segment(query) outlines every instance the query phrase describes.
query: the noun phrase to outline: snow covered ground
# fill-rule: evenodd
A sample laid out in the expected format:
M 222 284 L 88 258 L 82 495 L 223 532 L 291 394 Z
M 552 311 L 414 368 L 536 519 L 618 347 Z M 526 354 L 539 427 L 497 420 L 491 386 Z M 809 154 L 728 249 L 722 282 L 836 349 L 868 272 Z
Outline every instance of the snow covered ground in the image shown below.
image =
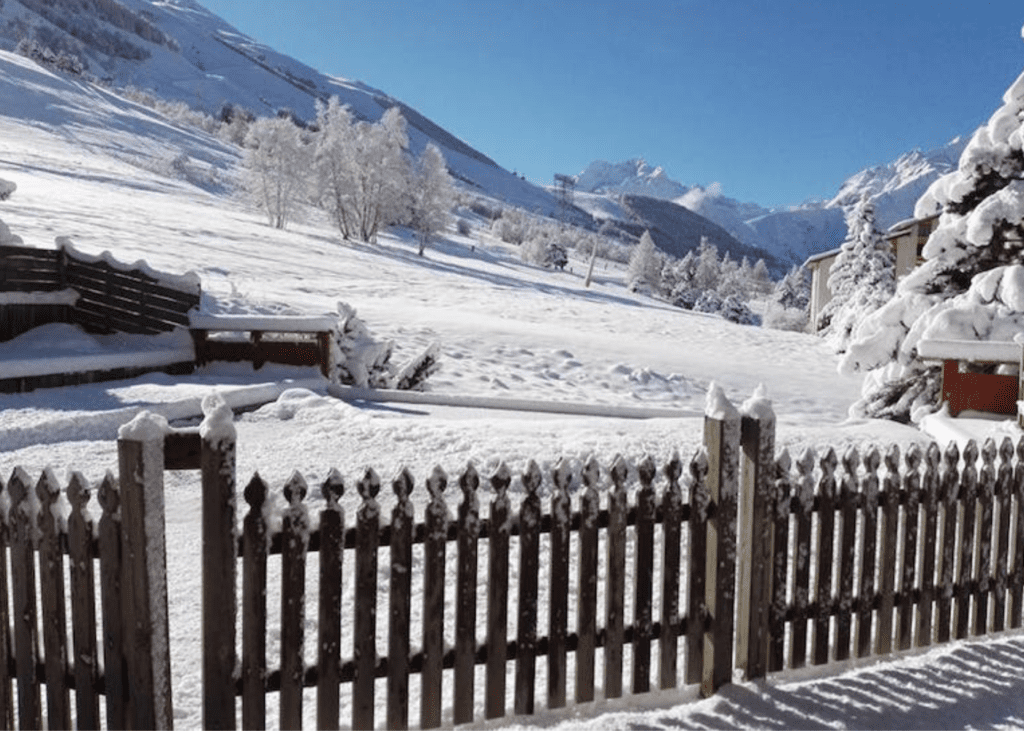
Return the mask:
M 574 259 L 563 274 L 524 264 L 514 250 L 476 229 L 469 238 L 451 233 L 419 258 L 414 241 L 401 235 L 384 235 L 376 246 L 343 242 L 315 211 L 287 231 L 274 231 L 217 186 L 198 187 L 177 177 L 168 162 L 184 148 L 209 179 L 230 183 L 234 152 L 199 132 L 170 128 L 150 112 L 103 93 L 87 105 L 83 89 L 0 54 L 0 177 L 17 182 L 17 192 L 0 206 L 0 218 L 30 246 L 49 247 L 56 236 L 69 236 L 83 252 L 111 251 L 121 261 L 145 260 L 156 269 L 199 274 L 209 311 L 238 314 L 321 314 L 335 312 L 338 300 L 351 304 L 377 337 L 394 339 L 398 361 L 437 342 L 443 369 L 428 382 L 429 393 L 700 411 L 712 380 L 738 403 L 763 382 L 778 414 L 778 446 L 793 449 L 927 441 L 920 431 L 888 422 L 847 419 L 847 408 L 859 394 L 859 378 L 837 375 L 835 358 L 822 342 L 808 335 L 735 325 L 712 316 L 686 312 L 625 291 L 621 266 L 600 264 L 592 287 L 583 287 L 584 262 Z M 296 469 L 315 486 L 336 466 L 351 486 L 367 465 L 387 479 L 407 465 L 421 481 L 435 464 L 454 474 L 472 460 L 485 476 L 503 460 L 517 473 L 533 458 L 547 472 L 561 458 L 580 460 L 596 454 L 605 465 L 619 452 L 632 459 L 692 454 L 701 439 L 701 422 L 694 418 L 636 419 L 535 413 L 413 404 L 348 404 L 326 395 L 326 384 L 314 370 L 214 365 L 188 378 L 153 375 L 130 381 L 0 396 L 0 476 L 21 465 L 34 474 L 51 464 L 62 479 L 75 469 L 94 481 L 116 466 L 116 428 L 146 407 L 180 424 L 194 423 L 200 397 L 216 389 L 237 406 L 270 402 L 238 416 L 238 478 L 243 484 L 256 469 L 276 489 Z M 825 674 L 784 675 L 762 684 L 737 684 L 714 699 L 698 702 L 691 691 L 630 698 L 539 717 L 527 722 L 576 728 L 759 727 L 997 727 L 1023 724 L 1024 635 L 959 644 L 895 661 L 831 667 Z M 166 484 L 174 707 L 179 727 L 201 726 L 199 611 L 199 508 L 197 476 L 169 472 Z M 350 488 L 343 503 L 351 515 L 357 500 Z

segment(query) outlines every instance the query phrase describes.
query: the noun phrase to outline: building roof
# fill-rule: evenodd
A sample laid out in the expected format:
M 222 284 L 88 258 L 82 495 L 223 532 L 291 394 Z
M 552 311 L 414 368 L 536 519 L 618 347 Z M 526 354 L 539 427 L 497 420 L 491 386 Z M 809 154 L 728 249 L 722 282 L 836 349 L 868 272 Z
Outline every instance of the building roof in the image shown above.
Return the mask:
M 836 248 L 830 250 L 818 253 L 811 256 L 804 262 L 803 267 L 809 267 L 830 258 L 835 258 L 840 252 L 842 248 Z

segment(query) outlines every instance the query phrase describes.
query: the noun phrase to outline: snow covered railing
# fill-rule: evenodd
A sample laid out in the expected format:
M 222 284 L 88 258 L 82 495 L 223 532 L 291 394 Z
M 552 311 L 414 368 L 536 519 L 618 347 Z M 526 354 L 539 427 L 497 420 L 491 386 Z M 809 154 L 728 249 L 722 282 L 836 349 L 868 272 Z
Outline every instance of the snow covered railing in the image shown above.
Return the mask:
M 251 361 L 257 370 L 266 362 L 303 366 L 318 366 L 325 377 L 330 377 L 332 331 L 338 326 L 338 318 L 333 316 L 215 315 L 193 312 L 189 316 L 189 325 L 193 340 L 197 365 L 202 365 L 212 361 Z M 244 341 L 230 336 L 242 333 L 248 333 Z M 223 340 L 219 335 L 228 335 Z
M 966 410 L 979 411 L 1010 415 L 1018 414 L 1018 404 L 1024 397 L 1024 348 L 1020 341 L 975 341 L 932 339 L 922 339 L 917 346 L 918 357 L 922 360 L 934 360 L 943 362 L 941 399 L 948 404 L 950 415 L 955 416 Z M 1018 370 L 1017 375 L 999 373 L 977 372 L 977 366 L 1014 365 Z

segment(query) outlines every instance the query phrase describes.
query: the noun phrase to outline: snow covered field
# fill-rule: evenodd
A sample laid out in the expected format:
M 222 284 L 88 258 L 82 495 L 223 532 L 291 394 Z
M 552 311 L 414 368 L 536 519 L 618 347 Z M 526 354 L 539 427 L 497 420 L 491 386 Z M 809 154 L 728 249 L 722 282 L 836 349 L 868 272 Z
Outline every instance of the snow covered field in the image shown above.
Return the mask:
M 778 448 L 924 442 L 916 429 L 887 422 L 847 419 L 847 409 L 859 394 L 859 378 L 837 375 L 835 357 L 820 340 L 807 335 L 737 325 L 627 293 L 621 267 L 599 266 L 593 286 L 583 287 L 584 262 L 574 259 L 563 274 L 522 263 L 514 249 L 476 230 L 470 238 L 450 233 L 421 258 L 411 237 L 387 234 L 374 246 L 339 241 L 330 224 L 314 212 L 285 232 L 271 229 L 227 194 L 236 152 L 195 130 L 173 128 L 150 111 L 49 74 L 24 60 L 0 53 L 0 177 L 17 183 L 17 192 L 0 206 L 0 217 L 28 246 L 51 247 L 55 236 L 67 236 L 89 254 L 109 250 L 122 262 L 144 259 L 156 269 L 199 274 L 209 311 L 239 314 L 334 313 L 338 300 L 351 304 L 377 337 L 394 339 L 399 362 L 435 342 L 440 345 L 442 370 L 427 383 L 430 393 L 701 411 L 709 384 L 716 380 L 737 403 L 763 382 L 778 414 Z M 0 396 L 0 476 L 21 465 L 35 475 L 49 464 L 64 479 L 73 468 L 95 481 L 116 465 L 116 429 L 142 408 L 153 408 L 179 424 L 190 423 L 200 396 L 217 389 L 238 404 L 272 402 L 237 417 L 239 482 L 257 471 L 277 489 L 295 469 L 316 485 L 336 466 L 351 486 L 367 465 L 387 479 L 407 465 L 421 481 L 435 464 L 454 474 L 472 460 L 485 476 L 503 460 L 517 473 L 533 458 L 547 472 L 561 458 L 581 460 L 593 454 L 606 464 L 618 453 L 635 460 L 648 453 L 662 462 L 676 450 L 688 457 L 700 443 L 701 423 L 696 418 L 638 420 L 404 404 L 351 406 L 326 395 L 326 383 L 312 370 L 214 365 L 188 378 L 154 375 L 130 381 Z M 697 702 L 692 692 L 640 697 L 540 717 L 536 722 L 598 728 L 733 727 L 997 727 L 1023 724 L 1024 636 L 956 645 L 897 661 L 783 678 L 732 687 L 715 699 Z M 171 473 L 166 483 L 174 705 L 180 727 L 200 726 L 199 508 L 197 476 Z M 171 161 L 184 151 L 209 184 L 204 189 L 174 176 Z M 351 488 L 343 501 L 350 515 L 357 504 Z M 658 709 L 622 714 L 653 703 Z

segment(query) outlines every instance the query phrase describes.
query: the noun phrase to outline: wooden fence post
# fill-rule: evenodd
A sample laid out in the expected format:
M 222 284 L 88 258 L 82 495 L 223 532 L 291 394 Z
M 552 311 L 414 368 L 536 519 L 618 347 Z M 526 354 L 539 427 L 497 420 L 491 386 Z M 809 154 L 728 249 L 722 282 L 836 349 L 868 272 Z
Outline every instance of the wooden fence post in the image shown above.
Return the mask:
M 742 473 L 740 507 L 740 549 L 737 554 L 739 582 L 737 622 L 737 662 L 745 669 L 748 680 L 766 676 L 769 632 L 769 617 L 772 600 L 773 512 L 770 507 L 775 475 L 774 450 L 775 415 L 761 388 L 741 407 L 741 459 Z
M 232 411 L 219 395 L 214 394 L 203 399 L 204 420 L 200 426 L 201 451 L 203 576 L 202 580 L 203 668 L 203 725 L 207 728 L 235 728 L 235 694 L 234 690 L 236 581 L 235 498 L 235 434 Z
M 165 418 L 143 411 L 133 420 L 120 428 L 118 438 L 120 494 L 123 536 L 123 591 L 125 627 L 128 701 L 128 724 L 130 728 L 167 729 L 173 726 L 168 620 L 163 472 L 164 468 L 164 440 L 169 428 Z
M 705 697 L 712 695 L 717 689 L 731 681 L 733 666 L 733 642 L 736 581 L 736 528 L 738 481 L 738 462 L 741 426 L 740 413 L 728 400 L 720 387 L 713 383 L 708 395 L 704 431 L 704 440 L 709 462 L 707 486 L 712 508 L 707 525 L 707 536 L 705 601 L 709 621 L 704 633 L 703 671 L 701 681 L 701 694 Z

